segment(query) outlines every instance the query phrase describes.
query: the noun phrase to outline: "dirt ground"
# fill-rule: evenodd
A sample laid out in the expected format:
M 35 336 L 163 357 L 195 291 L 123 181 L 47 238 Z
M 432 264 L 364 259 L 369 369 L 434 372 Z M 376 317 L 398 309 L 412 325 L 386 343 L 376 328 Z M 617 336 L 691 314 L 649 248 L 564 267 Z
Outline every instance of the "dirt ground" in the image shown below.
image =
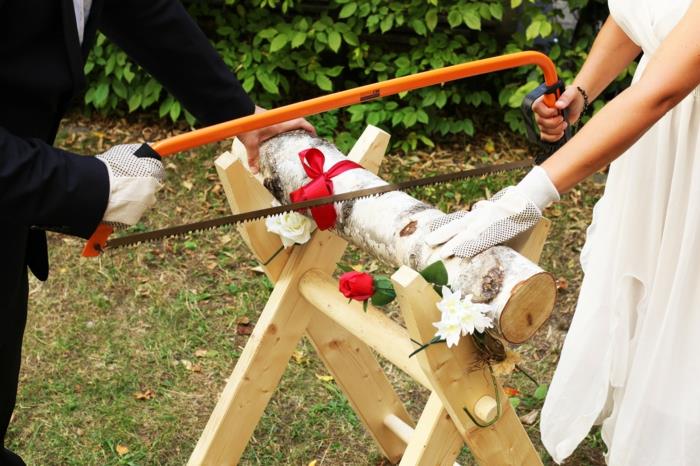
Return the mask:
M 51 276 L 47 283 L 31 280 L 29 323 L 26 332 L 18 405 L 9 432 L 9 447 L 21 453 L 30 465 L 181 465 L 187 460 L 272 288 L 232 227 L 116 250 L 97 259 L 79 258 L 82 240 L 50 234 Z M 387 464 L 307 341 L 301 342 L 240 463 L 247 465 L 374 465 Z M 527 371 L 541 384 L 549 383 L 574 310 L 582 275 L 578 259 L 593 205 L 602 193 L 604 176 L 601 172 L 563 196 L 563 200 L 545 213 L 554 223 L 540 263 L 557 278 L 558 295 L 555 313 L 531 341 L 517 348 Z M 223 190 L 216 177 L 213 161 L 229 144 L 221 143 L 172 157 L 166 161 L 167 183 L 156 208 L 133 230 L 145 230 L 228 213 Z M 406 154 L 389 153 L 379 175 L 395 180 L 446 172 L 465 165 L 516 160 L 533 155 L 533 146 L 497 127 L 482 129 L 476 137 Z M 64 121 L 57 145 L 84 154 L 98 153 L 117 143 L 160 139 L 186 128 L 160 126 L 144 120 L 106 120 L 74 116 Z M 525 172 L 512 173 L 412 191 L 413 196 L 453 211 L 518 180 Z M 504 379 L 504 385 L 519 391 L 517 413 L 532 422 L 526 428 L 547 465 L 552 463 L 539 441 L 538 416 L 542 401 L 533 382 L 518 372 Z M 385 362 L 388 375 L 415 420 L 419 415 L 428 393 Z M 604 447 L 597 432 L 591 433 L 566 465 L 603 465 Z M 392 273 L 388 268 L 351 247 L 342 260 L 348 265 Z M 466 449 L 460 457 L 461 464 L 475 464 Z M 390 307 L 386 311 L 396 317 L 396 310 Z

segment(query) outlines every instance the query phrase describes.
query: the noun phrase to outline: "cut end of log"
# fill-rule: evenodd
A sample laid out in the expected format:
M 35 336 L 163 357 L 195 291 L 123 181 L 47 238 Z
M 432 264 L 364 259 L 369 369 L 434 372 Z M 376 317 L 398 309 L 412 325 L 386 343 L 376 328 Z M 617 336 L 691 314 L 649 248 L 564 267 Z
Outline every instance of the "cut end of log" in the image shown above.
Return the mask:
M 549 317 L 553 310 L 556 297 L 556 285 L 553 275 L 547 272 L 542 272 L 531 276 L 517 285 L 513 289 L 511 295 L 500 316 L 499 325 L 502 335 L 509 343 L 519 344 L 525 342 L 540 328 Z

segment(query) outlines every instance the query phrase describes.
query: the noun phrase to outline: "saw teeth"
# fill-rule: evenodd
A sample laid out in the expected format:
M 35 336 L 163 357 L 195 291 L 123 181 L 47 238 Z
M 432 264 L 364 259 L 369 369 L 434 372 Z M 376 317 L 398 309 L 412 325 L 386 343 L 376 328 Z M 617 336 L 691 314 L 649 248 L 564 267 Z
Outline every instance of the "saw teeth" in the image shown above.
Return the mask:
M 134 246 L 167 238 L 179 237 L 197 232 L 212 230 L 222 226 L 231 225 L 261 220 L 266 217 L 263 213 L 254 217 L 236 218 L 237 214 L 198 222 L 193 224 L 167 228 L 146 233 L 137 233 L 107 242 L 108 249 L 115 249 L 126 246 Z M 334 201 L 333 204 L 341 204 L 361 199 L 373 198 L 396 191 L 405 191 L 411 189 L 463 180 L 492 174 L 503 173 L 531 166 L 532 160 L 506 163 L 500 165 L 512 165 L 507 168 L 495 168 L 489 171 L 487 167 L 466 170 L 466 173 L 459 173 L 451 179 L 447 179 L 443 176 L 431 181 L 424 180 L 421 185 L 406 186 L 407 181 L 398 182 L 393 184 L 388 184 L 391 188 L 384 192 L 364 194 L 351 199 Z M 480 173 L 467 173 L 479 169 L 487 168 L 487 170 Z M 268 216 L 273 217 L 280 216 L 284 212 L 278 212 Z M 271 209 L 260 209 L 263 211 Z M 139 240 L 133 237 L 140 237 Z M 342 196 L 343 192 L 338 194 Z M 243 216 L 243 213 L 237 215 Z M 117 243 L 112 245 L 109 243 Z

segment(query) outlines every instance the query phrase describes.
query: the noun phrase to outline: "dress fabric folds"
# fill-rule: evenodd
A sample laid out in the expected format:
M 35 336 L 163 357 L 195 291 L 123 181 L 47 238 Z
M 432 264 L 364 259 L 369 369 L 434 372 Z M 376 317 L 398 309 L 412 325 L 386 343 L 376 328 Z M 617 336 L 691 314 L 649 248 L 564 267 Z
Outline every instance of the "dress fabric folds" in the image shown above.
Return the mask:
M 559 463 L 569 456 L 595 424 L 602 424 L 602 436 L 608 448 L 606 459 L 610 466 L 681 466 L 700 465 L 700 357 L 696 352 L 700 346 L 700 94 L 697 89 L 658 122 L 633 146 L 611 164 L 603 195 L 594 207 L 592 220 L 580 258 L 584 276 L 574 316 L 542 411 L 541 426 L 542 441 L 554 459 Z M 650 57 L 688 9 L 692 0 L 609 0 L 609 9 L 614 20 L 644 52 L 633 80 L 640 78 Z

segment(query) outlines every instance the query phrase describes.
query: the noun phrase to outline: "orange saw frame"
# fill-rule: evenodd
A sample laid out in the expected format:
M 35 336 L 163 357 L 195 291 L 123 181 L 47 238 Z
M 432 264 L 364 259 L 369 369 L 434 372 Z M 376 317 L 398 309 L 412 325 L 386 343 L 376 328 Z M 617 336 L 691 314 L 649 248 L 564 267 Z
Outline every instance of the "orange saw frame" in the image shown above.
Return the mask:
M 161 156 L 167 156 L 244 133 L 297 118 L 304 117 L 347 106 L 357 104 L 398 93 L 465 78 L 528 65 L 538 65 L 543 72 L 545 83 L 548 87 L 554 88 L 558 81 L 555 65 L 549 57 L 537 51 L 524 51 L 455 65 L 388 80 L 326 95 L 218 124 L 181 134 L 152 144 L 152 148 Z M 108 238 L 113 232 L 113 228 L 105 224 L 100 224 L 83 249 L 82 257 L 96 257 L 105 249 Z M 544 103 L 553 108 L 559 91 L 544 95 Z

